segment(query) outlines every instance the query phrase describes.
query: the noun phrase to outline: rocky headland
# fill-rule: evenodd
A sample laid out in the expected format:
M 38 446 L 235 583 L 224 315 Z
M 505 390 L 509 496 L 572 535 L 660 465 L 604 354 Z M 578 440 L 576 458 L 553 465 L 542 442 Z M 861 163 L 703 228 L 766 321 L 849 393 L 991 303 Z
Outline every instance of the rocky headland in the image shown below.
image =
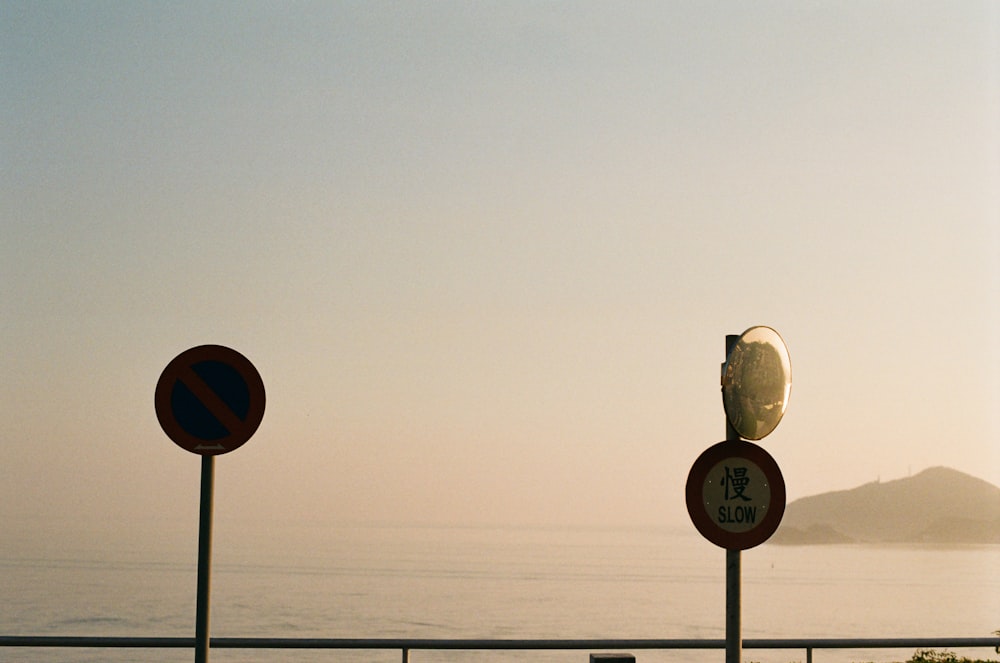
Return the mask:
M 949 468 L 934 467 L 907 478 L 884 482 L 873 482 L 852 489 L 825 493 L 796 500 L 787 505 L 782 522 L 770 541 L 777 544 L 797 545 L 859 543 L 1000 544 L 1000 488 L 983 480 Z

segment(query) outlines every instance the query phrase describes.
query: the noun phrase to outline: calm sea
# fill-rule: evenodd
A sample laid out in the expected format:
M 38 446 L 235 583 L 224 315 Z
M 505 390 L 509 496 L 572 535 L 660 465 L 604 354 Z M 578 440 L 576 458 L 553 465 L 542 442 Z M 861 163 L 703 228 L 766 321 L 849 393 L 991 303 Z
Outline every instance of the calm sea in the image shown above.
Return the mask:
M 211 631 L 213 636 L 488 638 L 724 638 L 725 552 L 701 539 L 693 529 L 567 529 L 338 526 L 282 523 L 266 526 L 217 526 L 213 558 Z M 743 553 L 743 637 L 987 637 L 1000 628 L 1000 546 L 911 547 L 901 546 L 784 547 L 765 544 Z M 108 535 L 73 533 L 72 527 L 43 537 L 20 535 L 0 542 L 0 635 L 194 636 L 197 532 L 184 537 L 166 527 L 160 535 L 137 534 L 111 546 Z M 74 661 L 191 662 L 191 650 L 0 649 L 0 660 L 35 662 Z M 398 651 L 215 650 L 210 654 L 213 662 L 264 661 L 318 662 L 399 661 Z M 413 662 L 587 661 L 587 652 L 413 652 Z M 913 651 L 816 651 L 816 662 L 905 660 Z M 722 661 L 723 651 L 636 652 L 638 661 Z M 745 650 L 744 660 L 781 663 L 805 660 L 805 652 Z M 997 659 L 990 649 L 959 653 Z

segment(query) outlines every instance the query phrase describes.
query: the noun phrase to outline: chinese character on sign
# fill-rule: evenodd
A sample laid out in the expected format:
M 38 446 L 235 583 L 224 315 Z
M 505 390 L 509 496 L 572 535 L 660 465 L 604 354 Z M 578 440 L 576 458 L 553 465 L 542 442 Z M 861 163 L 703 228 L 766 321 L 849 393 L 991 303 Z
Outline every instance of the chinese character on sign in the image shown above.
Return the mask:
M 722 481 L 722 484 L 725 488 L 725 498 L 727 501 L 739 498 L 745 501 L 751 501 L 751 498 L 743 494 L 751 480 L 747 475 L 747 467 L 735 467 L 731 469 L 729 466 L 725 466 L 725 476 Z

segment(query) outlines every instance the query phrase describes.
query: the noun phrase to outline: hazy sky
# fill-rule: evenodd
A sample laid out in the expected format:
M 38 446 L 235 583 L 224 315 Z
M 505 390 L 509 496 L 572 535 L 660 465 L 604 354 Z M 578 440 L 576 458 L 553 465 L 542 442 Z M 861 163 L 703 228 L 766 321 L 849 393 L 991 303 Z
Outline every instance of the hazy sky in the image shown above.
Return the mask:
M 462 523 L 685 524 L 684 483 L 695 457 L 726 434 L 718 380 L 727 335 L 765 324 L 781 332 L 790 350 L 794 380 L 786 418 L 763 444 L 780 463 L 791 499 L 945 464 L 1000 485 L 1000 5 L 988 2 L 731 3 L 657 2 L 202 3 L 1 3 L 0 15 L 0 523 L 100 522 L 123 529 L 171 518 L 196 520 L 200 458 L 175 446 L 158 427 L 152 395 L 161 370 L 182 350 L 208 342 L 231 346 L 255 362 L 267 386 L 268 410 L 255 438 L 216 462 L 216 518 L 261 522 L 276 518 Z

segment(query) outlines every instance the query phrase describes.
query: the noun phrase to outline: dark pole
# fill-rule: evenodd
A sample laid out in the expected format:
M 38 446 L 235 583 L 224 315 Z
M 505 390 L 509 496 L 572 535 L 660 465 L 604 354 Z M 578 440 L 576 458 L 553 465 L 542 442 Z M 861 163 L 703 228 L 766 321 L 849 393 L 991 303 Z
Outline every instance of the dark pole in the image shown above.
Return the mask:
M 726 663 L 741 663 L 742 654 L 741 623 L 741 551 L 737 549 L 726 549 Z M 726 421 L 726 441 L 734 443 L 741 441 L 740 436 L 730 422 L 727 414 Z M 726 360 L 740 337 L 740 335 L 726 335 Z
M 209 663 L 209 622 L 211 553 L 214 485 L 214 455 L 203 455 L 202 459 L 198 570 L 195 646 L 195 663 Z

